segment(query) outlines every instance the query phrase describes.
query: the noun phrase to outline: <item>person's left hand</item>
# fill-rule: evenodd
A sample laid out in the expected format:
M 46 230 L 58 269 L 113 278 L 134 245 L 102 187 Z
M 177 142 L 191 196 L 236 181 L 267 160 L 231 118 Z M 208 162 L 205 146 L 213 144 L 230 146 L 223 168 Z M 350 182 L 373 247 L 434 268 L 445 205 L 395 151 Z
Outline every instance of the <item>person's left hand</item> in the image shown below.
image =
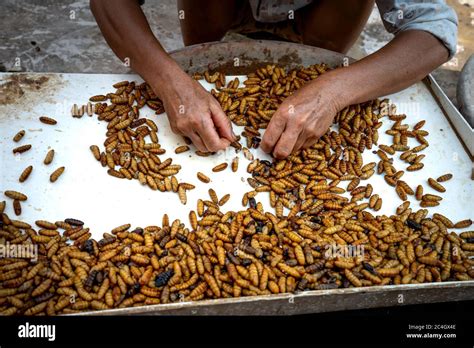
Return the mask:
M 332 123 L 335 116 L 340 109 L 337 102 L 338 98 L 338 94 L 334 91 L 334 86 L 329 81 L 325 81 L 322 76 L 308 83 L 289 97 L 285 99 L 273 116 L 266 130 L 262 139 L 261 146 L 262 150 L 268 153 L 273 153 L 273 156 L 280 159 L 285 158 L 291 154 L 303 148 L 306 148 L 312 145 L 323 135 L 324 135 Z

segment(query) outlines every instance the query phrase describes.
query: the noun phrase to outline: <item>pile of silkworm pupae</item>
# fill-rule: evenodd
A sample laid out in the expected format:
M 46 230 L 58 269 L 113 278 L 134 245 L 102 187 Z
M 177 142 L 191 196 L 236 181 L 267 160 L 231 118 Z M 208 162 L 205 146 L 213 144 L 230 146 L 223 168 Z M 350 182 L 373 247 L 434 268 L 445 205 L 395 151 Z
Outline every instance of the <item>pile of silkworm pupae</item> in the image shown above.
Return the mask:
M 0 259 L 0 311 L 2 315 L 50 315 L 207 299 L 288 293 L 310 290 L 448 281 L 473 280 L 474 230 L 457 234 L 452 229 L 470 227 L 471 219 L 455 222 L 440 214 L 430 215 L 426 207 L 438 205 L 442 197 L 424 193 L 421 185 L 413 189 L 401 178 L 405 172 L 394 168 L 392 156 L 399 152 L 409 171 L 421 169 L 423 156 L 418 153 L 428 147 L 420 122 L 411 129 L 403 122 L 405 115 L 387 115 L 394 124 L 387 133 L 393 136 L 393 145 L 378 145 L 379 163 L 363 164 L 362 153 L 378 144 L 378 130 L 388 102 L 376 100 L 345 108 L 334 118 L 339 131 L 330 130 L 312 147 L 291 155 L 286 159 L 269 161 L 253 159 L 247 148 L 258 147 L 261 139 L 260 129 L 264 129 L 283 99 L 328 69 L 324 64 L 287 71 L 275 66 L 266 66 L 249 75 L 242 88 L 238 79 L 225 84 L 225 75 L 218 73 L 195 74 L 194 79 L 204 78 L 217 87 L 212 92 L 234 124 L 245 127 L 241 139 L 245 138 L 247 147 L 234 143 L 236 151 L 243 150 L 251 161 L 247 169 L 250 175 L 248 181 L 253 190 L 245 193 L 242 202 L 245 207 L 242 211 L 221 211 L 229 195 L 219 198 L 211 188 L 208 198 L 198 199 L 196 210 L 189 212 L 189 228 L 180 220 L 171 221 L 165 213 L 160 226 L 134 227 L 128 224 L 114 228 L 97 242 L 82 221 L 72 218 L 54 222 L 40 220 L 35 222 L 36 227 L 22 221 L 11 219 L 5 212 L 6 201 L 0 202 L 0 243 L 9 246 L 36 246 L 38 253 L 37 260 L 10 257 Z M 156 125 L 150 120 L 139 117 L 139 109 L 146 104 L 161 114 L 164 107 L 147 85 L 125 81 L 115 85 L 118 90 L 106 96 L 93 96 L 95 114 L 108 123 L 104 153 L 95 145 L 90 149 L 112 176 L 137 180 L 155 190 L 177 192 L 182 202 L 186 203 L 185 192 L 195 186 L 179 182 L 175 176 L 182 168 L 158 157 L 166 152 L 158 144 Z M 387 183 L 394 187 L 402 202 L 393 216 L 374 215 L 367 210 L 379 211 L 383 199 L 374 193 L 371 184 L 359 185 L 376 173 L 383 175 Z M 449 173 L 436 179 L 430 178 L 427 184 L 438 192 L 444 192 L 443 182 L 452 178 Z M 260 192 L 269 194 L 273 212 L 265 211 L 256 198 Z M 344 255 L 330 252 L 332 246 L 355 248 L 359 253 Z M 4 192 L 8 198 L 19 201 L 27 200 L 26 194 L 10 190 Z M 418 211 L 411 210 L 407 195 L 414 195 L 421 205 Z M 416 138 L 421 144 L 413 149 L 408 146 L 408 138 Z M 198 179 L 207 184 L 210 177 L 198 172 Z M 212 171 L 227 170 L 227 164 L 221 164 Z M 186 145 L 174 152 L 180 153 L 190 150 Z M 230 168 L 235 172 L 238 162 L 232 161 Z M 109 98 L 112 104 L 102 103 Z

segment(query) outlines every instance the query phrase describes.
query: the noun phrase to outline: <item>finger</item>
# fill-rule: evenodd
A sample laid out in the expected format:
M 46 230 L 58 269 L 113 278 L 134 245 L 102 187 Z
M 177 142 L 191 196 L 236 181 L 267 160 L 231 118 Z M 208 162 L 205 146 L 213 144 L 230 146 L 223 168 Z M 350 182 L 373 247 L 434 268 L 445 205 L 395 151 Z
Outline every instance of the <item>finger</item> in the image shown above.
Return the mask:
M 202 141 L 200 137 L 197 133 L 192 133 L 187 136 L 191 139 L 191 140 L 195 146 L 199 151 L 208 152 L 210 152 L 209 151 Z
M 211 117 L 206 117 L 202 121 L 200 129 L 196 130 L 205 145 L 209 151 L 215 152 L 219 150 L 225 149 L 230 143 L 230 141 L 224 138 L 220 138 L 216 130 L 212 121 Z
M 293 148 L 294 148 L 301 131 L 293 127 L 289 128 L 286 128 L 275 147 L 273 151 L 274 158 L 282 159 L 288 157 L 292 152 Z
M 312 137 L 310 138 L 308 138 L 301 147 L 301 149 L 304 149 L 309 148 L 317 142 L 318 138 Z
M 231 142 L 235 141 L 236 139 L 235 135 L 234 135 L 230 119 L 229 119 L 220 106 L 216 101 L 215 103 L 211 103 L 210 110 L 212 119 L 217 130 L 220 136 L 220 137 L 228 139 Z
M 282 113 L 277 110 L 270 121 L 266 130 L 263 136 L 262 141 L 260 146 L 264 152 L 269 153 L 273 150 L 278 141 L 279 141 L 280 137 L 285 130 L 286 120 L 281 114 Z
M 171 124 L 170 125 L 172 132 L 179 135 L 183 135 L 183 131 L 182 133 L 175 125 Z
M 294 153 L 298 151 L 303 148 L 303 144 L 307 141 L 308 137 L 307 133 L 303 130 L 299 135 L 295 144 L 292 150 L 292 153 Z
M 178 128 L 176 124 L 176 121 L 174 117 L 172 117 L 168 116 L 168 121 L 171 129 L 173 133 L 181 135 L 184 134 Z

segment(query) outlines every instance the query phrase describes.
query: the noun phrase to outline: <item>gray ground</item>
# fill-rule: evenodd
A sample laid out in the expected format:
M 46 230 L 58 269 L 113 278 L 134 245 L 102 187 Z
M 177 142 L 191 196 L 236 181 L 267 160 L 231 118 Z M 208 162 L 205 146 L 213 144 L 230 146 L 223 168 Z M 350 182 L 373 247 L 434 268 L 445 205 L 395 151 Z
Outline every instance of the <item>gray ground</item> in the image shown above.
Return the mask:
M 2 19 L 0 26 L 0 71 L 68 72 L 75 73 L 121 73 L 130 71 L 115 56 L 106 43 L 101 34 L 89 9 L 88 0 L 67 0 L 55 1 L 25 0 L 21 1 L 2 0 Z M 458 53 L 454 59 L 435 71 L 434 75 L 452 101 L 456 104 L 456 85 L 459 73 L 464 63 L 474 51 L 472 13 L 474 0 L 447 0 L 455 8 L 460 19 L 460 29 Z M 154 1 L 148 0 L 143 8 L 155 34 L 167 50 L 175 50 L 183 47 L 177 15 L 176 0 L 168 0 Z M 391 39 L 391 35 L 387 33 L 383 27 L 378 11 L 375 7 L 363 32 L 348 55 L 357 58 L 361 58 L 375 51 Z M 226 36 L 223 40 L 243 39 L 234 34 Z

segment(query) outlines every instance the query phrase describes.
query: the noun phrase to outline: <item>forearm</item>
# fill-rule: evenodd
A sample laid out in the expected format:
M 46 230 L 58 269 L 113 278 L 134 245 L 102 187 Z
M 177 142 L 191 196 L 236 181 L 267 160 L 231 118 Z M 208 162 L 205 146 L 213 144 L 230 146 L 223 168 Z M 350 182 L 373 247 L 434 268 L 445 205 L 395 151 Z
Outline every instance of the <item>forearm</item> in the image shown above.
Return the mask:
M 401 33 L 389 43 L 380 50 L 357 62 L 346 67 L 333 70 L 326 74 L 325 79 L 330 84 L 334 84 L 338 92 L 338 103 L 341 109 L 348 105 L 362 102 L 400 91 L 419 81 L 448 59 L 448 51 L 443 44 L 430 34 L 426 32 L 413 30 Z
M 145 16 L 136 0 L 91 0 L 90 7 L 107 42 L 119 58 L 123 60 L 129 58 L 132 69 L 140 74 L 162 101 L 173 132 L 189 137 L 200 151 L 213 152 L 225 149 L 231 142 L 235 140 L 229 118 L 225 115 L 216 99 L 199 84 L 186 74 L 179 66 L 165 51 L 153 34 L 149 26 Z
M 161 85 L 159 81 L 164 82 L 168 80 L 170 75 L 180 67 L 170 58 L 153 34 L 143 13 L 137 1 L 131 0 L 91 0 L 90 5 L 97 22 L 107 42 L 114 52 L 122 61 L 129 60 L 131 68 L 142 76 L 146 81 L 152 81 Z

